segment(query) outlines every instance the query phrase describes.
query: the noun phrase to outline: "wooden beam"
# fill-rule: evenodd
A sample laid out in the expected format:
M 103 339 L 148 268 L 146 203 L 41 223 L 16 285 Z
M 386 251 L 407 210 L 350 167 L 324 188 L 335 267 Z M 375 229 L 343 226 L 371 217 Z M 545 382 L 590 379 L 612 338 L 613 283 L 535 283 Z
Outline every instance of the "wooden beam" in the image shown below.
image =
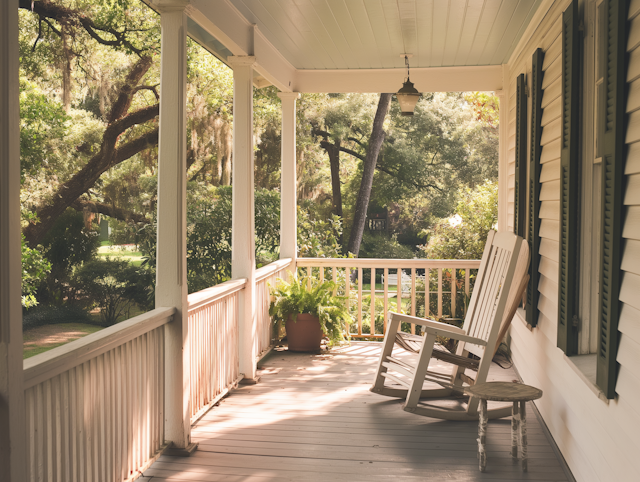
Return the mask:
M 321 93 L 325 92 L 334 93 L 367 93 L 395 92 L 399 90 L 406 76 L 406 69 L 361 69 L 339 70 L 297 70 L 294 85 L 295 91 L 309 93 Z M 421 92 L 494 91 L 503 89 L 503 70 L 501 65 L 494 66 L 477 66 L 418 68 L 411 68 L 411 79 L 417 89 Z

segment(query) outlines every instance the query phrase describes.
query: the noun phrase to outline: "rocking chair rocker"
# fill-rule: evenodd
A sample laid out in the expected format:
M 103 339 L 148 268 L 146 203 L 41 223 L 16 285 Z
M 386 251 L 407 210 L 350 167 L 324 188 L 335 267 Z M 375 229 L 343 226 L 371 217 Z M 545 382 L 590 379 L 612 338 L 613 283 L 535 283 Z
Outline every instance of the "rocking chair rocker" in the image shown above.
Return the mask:
M 403 409 L 411 413 L 448 420 L 478 420 L 478 399 L 470 397 L 465 407 L 452 409 L 441 404 L 431 403 L 429 407 L 417 405 L 421 398 L 443 399 L 464 393 L 465 387 L 486 381 L 492 359 L 516 311 L 528 282 L 529 249 L 526 241 L 512 233 L 496 233 L 490 230 L 463 328 L 432 320 L 423 319 L 398 313 L 389 313 L 388 331 L 385 336 L 374 383 L 370 391 L 387 396 L 406 399 Z M 454 365 L 451 375 L 428 371 L 428 367 L 431 357 Z M 456 355 L 438 347 L 435 342 L 438 335 L 458 340 Z M 414 361 L 393 357 L 392 353 L 395 342 L 418 355 Z M 424 336 L 418 337 L 398 331 L 402 322 L 420 325 Z M 511 405 L 488 409 L 488 418 L 493 419 L 511 415 Z M 441 388 L 423 388 L 424 380 L 438 384 Z M 477 370 L 475 380 L 465 374 L 466 369 Z M 398 385 L 403 388 L 385 386 L 385 379 Z M 480 360 L 469 358 L 470 354 L 476 355 Z

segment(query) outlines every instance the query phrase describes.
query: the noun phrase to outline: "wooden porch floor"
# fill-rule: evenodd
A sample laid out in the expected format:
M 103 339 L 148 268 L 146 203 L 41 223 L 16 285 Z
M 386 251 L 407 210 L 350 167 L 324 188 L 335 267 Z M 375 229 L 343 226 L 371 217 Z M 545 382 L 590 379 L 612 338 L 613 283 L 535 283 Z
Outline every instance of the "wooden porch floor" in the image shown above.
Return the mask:
M 478 471 L 477 450 L 477 424 L 472 422 L 449 422 L 421 417 L 404 412 L 399 401 L 368 392 L 381 344 L 370 342 L 354 342 L 351 346 L 335 350 L 325 355 L 292 354 L 286 351 L 275 351 L 261 364 L 262 377 L 258 385 L 241 387 L 202 417 L 193 427 L 192 440 L 199 443 L 199 449 L 189 458 L 161 456 L 138 480 L 159 482 L 163 480 L 251 482 L 278 481 L 443 481 L 568 481 L 567 476 L 532 408 L 528 409 L 529 473 L 523 474 L 519 464 L 513 463 L 510 454 L 510 418 L 489 422 L 487 471 L 483 474 Z M 503 369 L 493 363 L 490 380 L 515 380 L 514 369 Z

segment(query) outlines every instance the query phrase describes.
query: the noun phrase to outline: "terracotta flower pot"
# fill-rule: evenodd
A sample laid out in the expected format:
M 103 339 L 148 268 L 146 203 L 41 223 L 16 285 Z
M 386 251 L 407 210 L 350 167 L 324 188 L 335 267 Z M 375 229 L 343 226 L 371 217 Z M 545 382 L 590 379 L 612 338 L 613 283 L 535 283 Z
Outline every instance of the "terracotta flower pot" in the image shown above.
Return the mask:
M 314 352 L 320 350 L 321 342 L 324 335 L 320 325 L 318 317 L 310 314 L 299 314 L 295 323 L 291 317 L 286 321 L 285 326 L 288 343 L 288 350 L 295 352 Z

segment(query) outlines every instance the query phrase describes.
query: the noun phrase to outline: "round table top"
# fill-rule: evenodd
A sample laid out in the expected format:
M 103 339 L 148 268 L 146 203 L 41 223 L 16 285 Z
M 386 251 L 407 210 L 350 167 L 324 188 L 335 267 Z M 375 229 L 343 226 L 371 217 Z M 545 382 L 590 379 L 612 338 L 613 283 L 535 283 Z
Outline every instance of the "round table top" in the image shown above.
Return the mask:
M 541 398 L 543 394 L 542 390 L 525 384 L 509 382 L 485 382 L 466 388 L 465 392 L 471 395 L 485 400 L 511 402 L 520 401 L 529 401 Z

